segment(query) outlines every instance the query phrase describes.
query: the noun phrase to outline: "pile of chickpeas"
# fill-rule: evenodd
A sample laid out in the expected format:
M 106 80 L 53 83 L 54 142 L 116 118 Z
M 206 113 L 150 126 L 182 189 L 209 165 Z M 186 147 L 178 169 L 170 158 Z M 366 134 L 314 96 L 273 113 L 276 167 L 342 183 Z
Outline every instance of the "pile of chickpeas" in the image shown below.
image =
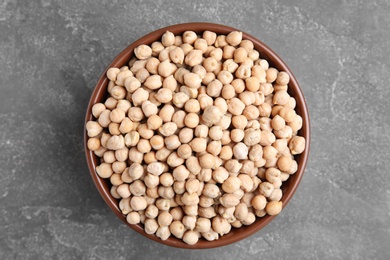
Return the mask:
M 254 223 L 257 217 L 279 214 L 282 209 L 282 183 L 297 171 L 298 166 L 293 156 L 305 150 L 305 139 L 297 134 L 302 126 L 302 117 L 295 113 L 296 100 L 288 94 L 289 73 L 270 67 L 268 61 L 261 58 L 251 41 L 242 39 L 242 32 L 234 31 L 225 36 L 206 30 L 201 36 L 189 30 L 179 36 L 167 31 L 162 35 L 161 40 L 148 45 L 141 45 L 135 48 L 134 56 L 125 67 L 109 68 L 107 72 L 109 97 L 102 103 L 94 104 L 92 108 L 93 120 L 86 123 L 88 138 L 87 147 L 101 159 L 96 171 L 101 178 L 109 178 L 112 184 L 111 195 L 119 201 L 119 207 L 130 224 L 143 224 L 145 232 L 166 240 L 172 235 L 190 245 L 196 244 L 200 237 L 212 241 L 230 232 L 232 227 L 236 228 Z

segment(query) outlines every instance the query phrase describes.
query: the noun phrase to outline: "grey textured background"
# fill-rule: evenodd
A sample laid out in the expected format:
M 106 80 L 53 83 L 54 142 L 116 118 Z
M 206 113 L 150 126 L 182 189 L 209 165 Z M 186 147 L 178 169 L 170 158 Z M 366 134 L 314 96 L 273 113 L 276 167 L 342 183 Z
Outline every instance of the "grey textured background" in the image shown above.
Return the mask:
M 140 1 L 16 1 L 0 0 L 0 7 L 0 166 L 0 259 L 270 259 L 390 259 L 390 183 L 389 179 L 390 137 L 390 89 L 389 84 L 390 58 L 390 1 L 248 1 Z M 254 35 L 275 50 L 287 63 L 300 83 L 310 110 L 312 129 L 311 155 L 307 170 L 299 188 L 288 206 L 273 222 L 256 234 L 235 244 L 220 248 L 200 251 L 175 249 L 150 241 L 127 227 L 106 206 L 93 184 L 87 169 L 83 148 L 83 123 L 86 106 L 97 79 L 108 63 L 126 46 L 143 35 L 164 26 L 190 21 L 205 21 L 226 24 Z

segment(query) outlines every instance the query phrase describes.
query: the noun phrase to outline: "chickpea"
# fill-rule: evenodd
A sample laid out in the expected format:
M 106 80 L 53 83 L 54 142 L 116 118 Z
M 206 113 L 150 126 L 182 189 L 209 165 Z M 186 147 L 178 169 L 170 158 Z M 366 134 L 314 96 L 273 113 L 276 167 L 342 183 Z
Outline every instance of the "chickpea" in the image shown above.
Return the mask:
M 282 105 L 282 106 L 287 104 L 289 102 L 290 96 L 287 92 L 288 91 L 279 90 L 281 91 L 276 91 L 273 97 L 273 104 Z
M 117 68 L 111 67 L 113 68 L 109 68 L 107 71 L 106 75 L 109 80 L 114 81 L 116 80 L 116 78 L 120 71 L 119 68 Z
M 292 119 L 292 121 L 288 123 L 288 125 L 291 129 L 294 132 L 292 133 L 297 133 L 302 127 L 303 123 L 302 122 L 302 117 L 298 115 L 296 115 L 294 119 L 293 121 Z
M 171 235 L 171 233 L 168 226 L 161 226 L 157 229 L 156 234 L 156 236 L 160 238 L 162 241 L 163 239 L 163 241 L 168 239 Z
M 208 96 L 212 97 L 216 97 L 220 96 L 222 89 L 223 86 L 221 81 L 219 79 L 215 79 L 208 83 L 207 85 L 206 92 Z
M 198 233 L 194 231 L 190 230 L 189 230 L 185 232 L 183 236 L 183 241 L 186 243 L 190 245 L 193 245 L 197 243 L 199 238 Z
M 228 111 L 232 114 L 236 116 L 239 115 L 241 115 L 245 107 L 245 104 L 239 99 L 237 98 L 233 98 L 227 101 L 228 107 Z
M 210 169 L 214 168 L 216 163 L 216 159 L 214 155 L 207 153 L 203 155 L 199 158 L 199 160 L 200 166 L 204 169 Z
M 182 198 L 181 196 L 181 201 L 182 201 L 184 205 L 189 206 L 193 206 L 199 204 L 199 198 L 198 194 L 194 193 L 192 193 L 184 192 Z
M 210 203 L 206 204 L 210 206 L 204 207 L 199 207 L 198 212 L 200 217 L 202 217 L 210 219 L 216 216 L 218 214 L 215 212 L 215 208 L 211 206 L 214 204 L 214 200 L 212 198 L 208 198 L 204 196 L 201 196 L 199 205 L 203 204 L 205 205 L 206 205 L 204 201 L 206 201 L 206 200 Z M 203 203 L 202 202 L 203 200 Z
M 162 45 L 166 47 L 172 46 L 174 44 L 175 40 L 175 36 L 172 32 L 166 31 L 162 36 L 161 41 Z
M 129 224 L 135 225 L 140 223 L 140 216 L 138 212 L 131 212 L 127 214 L 126 219 Z
M 185 186 L 185 181 L 174 181 L 173 187 L 173 191 L 174 190 L 176 194 L 180 194 L 180 195 L 184 193 L 186 191 Z
M 148 218 L 146 219 L 145 220 L 144 225 L 144 229 L 147 234 L 152 234 L 156 233 L 156 232 L 158 228 L 159 227 L 157 222 L 156 219 Z
M 158 209 L 164 211 L 165 211 L 169 210 L 171 203 L 169 199 L 161 198 L 159 199 L 157 199 L 155 204 Z
M 194 134 L 194 130 L 190 128 L 182 128 L 179 133 L 179 139 L 182 144 L 186 144 L 190 142 L 193 138 Z
M 185 74 L 184 74 L 183 78 L 184 82 L 185 85 L 191 88 L 195 88 L 196 89 L 200 87 L 201 85 L 202 79 L 198 76 L 200 75 L 190 72 Z
M 242 224 L 246 225 L 250 225 L 254 223 L 256 219 L 256 216 L 253 214 L 255 213 L 249 212 L 247 217 L 246 219 L 242 221 Z
M 233 193 L 239 189 L 240 189 L 241 183 L 241 181 L 238 177 L 234 176 L 230 176 L 223 182 L 222 186 L 222 190 L 227 193 Z
M 212 241 L 217 240 L 219 236 L 217 232 L 216 232 L 211 229 L 210 230 L 209 232 L 204 232 L 200 234 L 208 241 Z
M 164 124 L 159 128 L 159 132 L 164 136 L 167 137 L 172 135 L 176 132 L 177 128 L 177 125 L 175 123 L 171 122 L 168 122 Z
M 223 115 L 220 120 L 216 125 L 217 126 L 219 126 L 223 131 L 228 129 L 230 127 L 231 123 L 231 115 Z M 223 138 L 223 135 L 222 136 Z
M 174 168 L 178 166 L 183 164 L 184 163 L 184 159 L 178 156 L 177 153 L 178 152 L 173 152 L 168 156 L 167 160 L 167 164 L 171 167 Z
M 246 159 L 248 154 L 248 148 L 244 143 L 240 142 L 233 147 L 233 153 L 235 158 L 240 160 L 242 159 Z
M 124 82 L 126 79 L 127 78 L 133 76 L 133 73 L 129 70 L 123 70 L 125 71 L 120 71 L 117 75 L 115 82 L 116 85 L 119 86 L 124 86 Z
M 177 152 L 178 156 L 184 159 L 189 159 L 187 158 L 191 157 L 192 153 L 192 149 L 191 149 L 190 145 L 186 144 L 183 144 L 178 147 Z
M 261 131 L 259 130 L 252 129 L 249 129 L 245 130 L 244 144 L 248 146 L 252 146 L 259 143 L 261 140 Z
M 170 136 L 165 138 L 165 147 L 170 150 L 176 150 L 181 144 L 178 136 L 176 135 L 172 135 Z
M 245 192 L 249 192 L 253 189 L 254 183 L 250 176 L 246 174 L 240 174 L 236 177 L 238 177 L 240 181 L 240 188 Z
M 234 95 L 236 94 L 233 86 L 229 84 L 222 86 L 221 94 L 224 99 L 228 100 L 236 96 Z
M 271 145 L 277 150 L 280 155 L 290 155 L 290 149 L 288 147 L 288 140 L 286 139 L 278 139 Z
M 180 165 L 173 170 L 172 174 L 175 181 L 183 181 L 187 179 L 189 175 L 190 172 L 189 171 L 184 165 Z
M 173 218 L 171 214 L 170 213 L 166 211 L 162 211 L 158 216 L 158 219 L 157 220 L 159 225 L 162 226 L 169 226 L 172 222 Z
M 275 68 L 270 68 L 266 69 L 266 78 L 268 83 L 272 83 L 276 80 L 278 72 Z
M 212 223 L 212 229 L 220 235 L 222 235 L 221 236 L 230 232 L 231 228 L 231 226 L 228 221 L 220 216 L 217 216 L 213 218 Z
M 251 147 L 248 155 L 249 159 L 255 162 L 260 160 L 261 158 L 262 160 L 263 153 L 263 149 L 261 145 L 257 144 L 255 144 L 255 145 Z
M 241 43 L 242 39 L 242 32 L 234 31 L 232 32 L 230 32 L 226 37 L 226 42 L 232 46 L 237 46 Z
M 248 52 L 245 48 L 241 47 L 237 48 L 234 52 L 233 56 L 234 58 L 234 62 L 238 63 L 242 63 L 248 56 Z
M 203 54 L 201 50 L 192 50 L 187 54 L 186 54 L 184 62 L 188 65 L 192 67 L 196 66 L 197 65 L 201 64 L 202 60 L 202 58 Z
M 293 132 L 292 128 L 290 126 L 286 125 L 285 127 L 280 130 L 274 131 L 275 136 L 278 138 L 282 139 L 285 138 L 283 139 L 288 139 L 292 138 Z
M 262 130 L 261 133 L 260 143 L 263 147 L 268 146 L 270 146 L 272 144 L 276 141 L 276 137 L 275 136 L 272 132 L 267 130 Z
M 169 229 L 172 234 L 179 239 L 182 239 L 186 230 L 185 226 L 183 224 L 180 220 L 175 220 L 170 224 Z
M 237 69 L 235 73 L 235 76 L 239 79 L 245 79 L 251 77 L 251 69 L 249 65 L 241 64 L 243 65 L 240 65 Z
M 87 142 L 87 146 L 89 150 L 93 151 L 97 151 L 101 146 L 100 145 L 100 139 L 96 138 L 89 138 Z
M 136 211 L 138 211 L 146 209 L 147 205 L 146 199 L 142 196 L 133 196 L 131 199 L 130 203 L 131 207 L 132 208 Z
M 86 125 L 86 127 L 87 133 L 89 137 L 95 137 L 99 135 L 102 131 L 104 126 L 99 122 L 100 123 L 93 121 L 88 121 Z M 105 125 L 108 126 L 108 125 L 109 124 Z M 110 110 L 105 110 L 108 111 Z M 103 112 L 104 114 L 104 111 Z
M 199 96 L 198 94 L 198 99 L 201 109 L 204 110 L 208 107 L 213 105 L 213 99 L 209 96 L 205 94 L 200 94 Z
M 241 164 L 238 160 L 232 159 L 230 160 L 229 160 L 225 162 L 225 166 L 226 170 L 227 170 L 231 173 L 235 174 L 239 172 L 242 167 L 242 162 Z
M 280 85 L 287 85 L 289 83 L 290 77 L 286 72 L 282 71 L 280 72 L 279 72 L 276 79 L 276 83 Z
M 250 105 L 246 107 L 245 108 L 243 112 L 243 115 L 249 120 L 256 120 L 259 116 L 259 111 L 255 106 L 251 105 Z M 257 120 L 256 122 L 258 123 Z
M 259 193 L 264 196 L 267 197 L 269 197 L 272 193 L 274 189 L 274 186 L 269 182 L 262 182 L 261 184 L 260 182 L 259 189 Z
M 143 44 L 141 45 L 140 45 L 134 49 L 134 53 L 137 58 L 141 60 L 147 59 L 148 58 L 152 56 L 152 51 L 151 47 L 148 46 Z
M 190 179 L 188 180 L 187 180 L 185 184 L 185 188 L 188 193 L 188 194 L 192 195 L 190 194 L 196 193 L 199 188 L 200 184 L 199 180 L 195 179 Z
M 195 128 L 199 123 L 199 116 L 195 113 L 188 113 L 185 117 L 184 119 L 184 123 L 187 127 L 191 128 Z
M 181 207 L 175 207 L 170 210 L 170 214 L 172 215 L 173 221 L 171 224 L 175 221 L 180 220 L 182 220 L 184 213 L 183 215 L 183 211 Z
M 219 203 L 220 201 L 221 205 L 228 208 L 229 207 L 234 207 L 239 204 L 240 200 L 238 197 L 232 194 L 227 193 L 225 194 L 219 198 Z
M 276 215 L 280 213 L 281 212 L 283 203 L 280 201 L 269 201 L 265 209 L 268 215 Z
M 282 197 L 283 194 L 281 189 L 279 188 L 275 188 L 268 198 L 271 201 L 280 201 Z
M 295 155 L 297 154 L 301 154 L 305 149 L 305 145 L 306 143 L 304 138 L 300 136 L 293 136 L 289 142 L 289 148 L 291 152 L 291 154 Z
M 188 216 L 192 216 L 196 217 L 198 214 L 198 204 L 194 205 L 184 205 L 183 207 L 184 213 Z

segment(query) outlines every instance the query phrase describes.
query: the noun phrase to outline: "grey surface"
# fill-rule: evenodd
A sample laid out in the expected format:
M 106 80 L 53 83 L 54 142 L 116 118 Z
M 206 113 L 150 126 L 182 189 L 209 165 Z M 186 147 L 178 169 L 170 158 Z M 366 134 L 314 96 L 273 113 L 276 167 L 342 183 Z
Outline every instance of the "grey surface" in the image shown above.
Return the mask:
M 0 147 L 0 259 L 266 259 L 390 259 L 390 189 L 389 185 L 390 131 L 389 101 L 390 41 L 390 1 L 288 1 L 197 1 L 192 3 L 176 1 L 51 1 L 2 1 L 0 5 Z M 202 251 L 171 248 L 149 240 L 130 229 L 113 214 L 100 197 L 88 173 L 83 150 L 83 123 L 86 106 L 95 83 L 107 64 L 126 46 L 146 33 L 167 25 L 192 21 L 205 21 L 225 24 L 249 33 L 263 41 L 277 52 L 289 66 L 300 83 L 310 110 L 312 129 L 311 155 L 307 170 L 299 188 L 290 203 L 280 215 L 264 229 L 247 239 L 226 247 Z

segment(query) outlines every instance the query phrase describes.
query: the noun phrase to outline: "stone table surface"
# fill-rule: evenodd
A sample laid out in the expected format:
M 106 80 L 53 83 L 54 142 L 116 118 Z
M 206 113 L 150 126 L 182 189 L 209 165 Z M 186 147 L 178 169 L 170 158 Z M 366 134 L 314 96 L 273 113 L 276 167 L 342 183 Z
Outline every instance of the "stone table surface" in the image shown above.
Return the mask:
M 107 0 L 91 1 L 61 0 L 23 1 L 1 0 L 0 5 L 0 210 L 0 259 L 310 259 L 390 259 L 390 102 L 389 72 L 390 68 L 390 1 L 229 1 L 111 1 Z M 312 132 L 311 155 L 304 177 L 295 195 L 283 212 L 263 230 L 240 242 L 220 248 L 205 250 L 187 250 L 168 247 L 147 239 L 130 229 L 115 216 L 101 198 L 88 173 L 83 146 L 83 122 L 87 103 L 98 78 L 109 62 L 125 47 L 143 35 L 159 28 L 173 24 L 192 21 L 203 21 L 225 24 L 249 33 L 263 41 L 278 53 L 289 66 L 300 83 L 310 110 Z

